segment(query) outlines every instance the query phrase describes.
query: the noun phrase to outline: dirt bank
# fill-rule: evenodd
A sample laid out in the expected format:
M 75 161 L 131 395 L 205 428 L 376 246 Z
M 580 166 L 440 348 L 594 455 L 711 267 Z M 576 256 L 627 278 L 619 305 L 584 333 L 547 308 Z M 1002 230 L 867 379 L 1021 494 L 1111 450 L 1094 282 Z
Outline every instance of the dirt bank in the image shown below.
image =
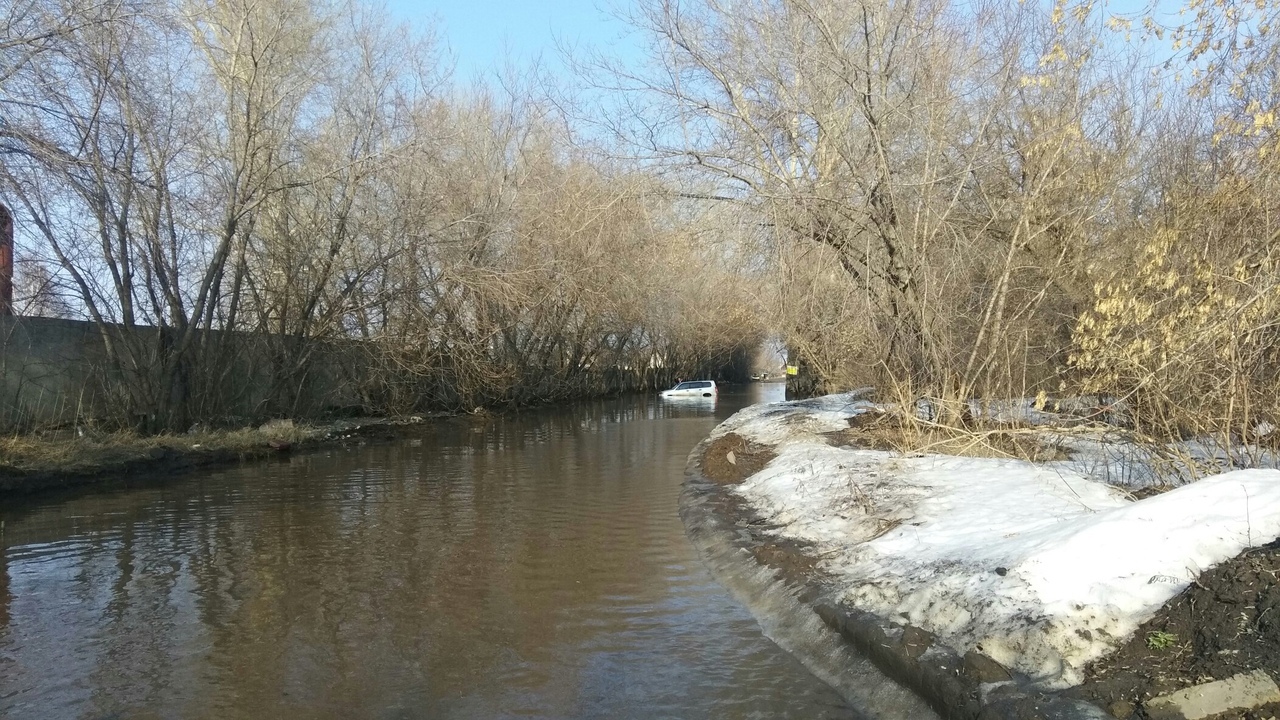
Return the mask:
M 764 468 L 777 454 L 770 448 L 750 442 L 735 433 L 729 433 L 713 440 L 707 447 L 701 458 L 701 468 L 705 477 L 715 482 L 723 484 L 737 484 Z
M 287 421 L 274 421 L 258 427 L 227 431 L 209 431 L 175 435 L 141 436 L 130 433 L 85 433 L 69 430 L 0 438 L 0 495 L 27 494 L 91 484 L 117 483 L 137 479 L 151 479 L 336 444 L 393 438 L 426 419 L 426 415 L 403 418 L 367 418 L 343 420 L 321 425 L 302 425 Z M 448 416 L 443 412 L 430 418 Z
M 1154 697 L 1195 685 L 1261 669 L 1280 679 L 1280 540 L 1264 547 L 1252 549 L 1201 574 L 1195 583 L 1167 604 L 1114 654 L 1089 667 L 1087 682 L 1067 693 L 1113 709 L 1115 717 L 1147 718 L 1144 703 Z M 1221 714 L 1221 720 L 1267 720 L 1280 717 L 1280 703 L 1272 703 L 1249 711 Z

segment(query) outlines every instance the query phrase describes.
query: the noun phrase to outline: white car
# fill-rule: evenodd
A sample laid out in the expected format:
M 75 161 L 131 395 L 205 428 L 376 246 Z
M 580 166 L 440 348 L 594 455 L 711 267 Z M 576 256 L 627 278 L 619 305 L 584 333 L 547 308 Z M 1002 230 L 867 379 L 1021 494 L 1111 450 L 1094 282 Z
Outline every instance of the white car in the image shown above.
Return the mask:
M 664 398 L 697 397 L 714 397 L 717 393 L 717 388 L 714 381 L 706 380 L 688 381 L 682 382 L 673 388 L 661 392 L 660 396 Z

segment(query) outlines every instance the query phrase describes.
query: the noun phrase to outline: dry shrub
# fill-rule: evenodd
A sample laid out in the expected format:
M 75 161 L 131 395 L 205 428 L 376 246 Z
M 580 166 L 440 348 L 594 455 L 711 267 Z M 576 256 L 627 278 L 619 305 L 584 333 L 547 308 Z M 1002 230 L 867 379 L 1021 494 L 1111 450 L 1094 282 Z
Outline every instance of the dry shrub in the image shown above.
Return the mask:
M 1094 308 L 1082 315 L 1077 326 L 1072 362 L 1085 392 L 1110 394 L 1124 399 L 1132 408 L 1134 428 L 1161 441 L 1196 437 L 1210 439 L 1231 454 L 1244 442 L 1266 441 L 1267 425 L 1280 416 L 1280 334 L 1280 264 L 1270 246 L 1258 247 L 1236 238 L 1223 253 L 1208 253 L 1201 242 L 1244 232 L 1242 228 L 1216 220 L 1194 223 L 1188 220 L 1178 227 L 1160 227 L 1148 239 L 1138 268 L 1099 285 Z M 1227 209 L 1214 202 L 1200 209 Z

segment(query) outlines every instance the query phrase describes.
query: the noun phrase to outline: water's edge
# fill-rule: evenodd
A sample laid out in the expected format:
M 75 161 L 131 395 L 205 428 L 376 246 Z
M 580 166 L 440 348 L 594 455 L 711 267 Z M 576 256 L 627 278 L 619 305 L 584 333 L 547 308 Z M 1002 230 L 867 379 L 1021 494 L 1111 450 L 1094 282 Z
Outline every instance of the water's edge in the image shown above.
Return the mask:
M 872 719 L 901 720 L 930 717 L 982 720 L 1104 720 L 1112 717 L 1097 706 L 1033 689 L 1020 679 L 993 681 L 986 657 L 972 651 L 963 658 L 920 629 L 900 626 L 838 602 L 811 558 L 804 557 L 803 548 L 768 535 L 769 526 L 726 486 L 708 480 L 701 472 L 702 458 L 712 440 L 704 439 L 688 456 L 679 509 L 688 536 L 714 577 L 755 616 L 767 636 L 841 693 L 858 713 Z
M 37 501 L 57 494 L 94 489 L 116 489 L 155 482 L 176 481 L 200 472 L 214 471 L 247 463 L 259 462 L 356 443 L 396 440 L 419 427 L 425 418 L 434 421 L 446 419 L 455 414 L 441 412 L 408 417 L 368 417 L 307 426 L 310 435 L 295 442 L 271 445 L 265 433 L 252 444 L 222 447 L 210 442 L 205 435 L 169 436 L 163 445 L 154 447 L 110 447 L 96 455 L 76 457 L 73 463 L 54 463 L 33 469 L 0 468 L 0 497 Z M 58 444 L 60 440 L 45 440 L 49 444 Z

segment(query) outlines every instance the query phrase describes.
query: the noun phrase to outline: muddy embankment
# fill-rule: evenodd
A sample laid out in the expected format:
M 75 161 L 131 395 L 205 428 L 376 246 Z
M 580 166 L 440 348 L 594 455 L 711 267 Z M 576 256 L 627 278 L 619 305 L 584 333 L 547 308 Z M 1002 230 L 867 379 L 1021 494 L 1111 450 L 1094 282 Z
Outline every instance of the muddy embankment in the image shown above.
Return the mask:
M 153 482 L 191 472 L 228 466 L 242 462 L 268 460 L 292 453 L 352 443 L 394 439 L 426 419 L 448 417 L 447 412 L 425 416 L 350 419 L 319 425 L 296 425 L 290 421 L 274 421 L 258 428 L 145 437 L 128 434 L 79 435 L 73 434 L 29 435 L 0 439 L 0 497 L 34 494 L 93 485 L 100 486 Z
M 771 535 L 769 525 L 730 489 L 768 463 L 771 451 L 731 434 L 703 441 L 689 456 L 680 510 L 689 536 L 718 580 L 753 612 L 769 637 L 801 659 L 811 670 L 842 692 L 854 707 L 869 717 L 895 720 L 930 716 L 929 708 L 941 718 L 996 720 L 1099 720 L 1113 717 L 1096 704 L 1057 693 L 1039 691 L 985 655 L 973 650 L 963 656 L 936 641 L 930 633 L 908 625 L 901 625 L 842 604 L 806 546 Z

